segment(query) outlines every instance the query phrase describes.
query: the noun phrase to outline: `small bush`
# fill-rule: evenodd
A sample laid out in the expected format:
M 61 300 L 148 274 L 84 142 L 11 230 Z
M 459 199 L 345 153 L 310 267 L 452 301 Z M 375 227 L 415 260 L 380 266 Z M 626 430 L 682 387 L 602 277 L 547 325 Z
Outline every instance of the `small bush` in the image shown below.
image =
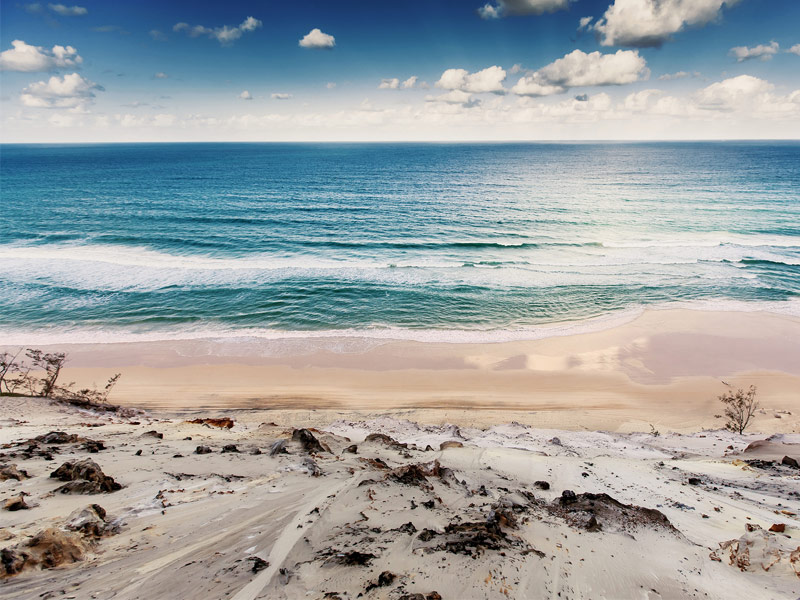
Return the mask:
M 717 417 L 721 418 L 726 418 L 725 428 L 730 431 L 742 434 L 751 423 L 759 406 L 759 402 L 755 399 L 756 391 L 756 386 L 752 386 L 746 391 L 740 388 L 736 390 L 730 390 L 718 397 L 719 401 L 723 403 L 724 407 L 724 414 Z

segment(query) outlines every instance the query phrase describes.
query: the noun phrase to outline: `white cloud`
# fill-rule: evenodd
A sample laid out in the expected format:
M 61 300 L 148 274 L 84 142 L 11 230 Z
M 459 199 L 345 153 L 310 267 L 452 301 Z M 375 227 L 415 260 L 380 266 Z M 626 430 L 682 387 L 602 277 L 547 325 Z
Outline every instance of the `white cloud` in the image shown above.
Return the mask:
M 335 40 L 334 36 L 324 33 L 318 28 L 314 28 L 299 41 L 299 46 L 310 49 L 333 49 L 335 45 Z
M 48 4 L 48 8 L 52 11 L 62 16 L 81 16 L 85 15 L 89 12 L 85 7 L 77 6 L 72 6 L 70 7 L 63 4 L 54 4 L 50 3 L 52 4 Z
M 769 103 L 771 92 L 774 88 L 773 84 L 759 78 L 748 75 L 742 75 L 714 83 L 698 91 L 695 95 L 696 103 L 700 108 L 708 110 L 731 111 L 756 102 Z
M 330 90 L 335 89 L 337 86 L 338 85 L 334 82 L 327 82 L 326 84 L 326 88 Z
M 792 53 L 800 56 L 800 44 L 797 44 L 785 51 L 788 53 Z
M 648 47 L 659 46 L 670 39 L 671 35 L 676 33 L 688 26 L 703 26 L 717 18 L 723 6 L 731 6 L 739 0 L 616 0 L 609 7 L 601 19 L 595 24 L 594 29 L 601 34 L 601 44 L 607 46 L 619 46 Z
M 154 78 L 159 79 L 165 79 L 169 78 L 169 75 L 163 72 L 158 72 L 154 74 Z
M 584 17 L 579 20 L 579 25 L 578 30 L 580 31 L 591 28 L 589 27 L 594 17 L 590 16 L 586 16 L 588 17 Z
M 572 0 L 496 0 L 496 4 L 487 3 L 478 9 L 478 14 L 484 19 L 495 19 L 505 16 L 534 15 L 541 15 L 547 13 L 551 13 L 567 9 Z
M 272 93 L 270 98 L 277 100 L 286 100 L 290 99 L 294 96 L 293 95 L 289 93 Z
M 150 37 L 154 40 L 157 41 L 167 41 L 167 37 L 164 33 L 159 30 L 154 29 L 149 32 Z
M 216 39 L 223 45 L 228 45 L 242 37 L 243 33 L 254 31 L 262 26 L 263 22 L 249 15 L 239 26 L 226 26 L 210 28 L 200 25 L 191 26 L 187 23 L 183 22 L 179 22 L 173 26 L 173 31 L 178 32 L 185 31 L 191 37 L 207 36 L 211 39 Z
M 435 85 L 440 88 L 451 90 L 458 90 L 469 93 L 489 93 L 502 94 L 506 92 L 502 84 L 506 77 L 506 71 L 498 66 L 493 66 L 471 74 L 466 69 L 449 69 L 445 71 Z
M 76 109 L 83 108 L 91 102 L 95 95 L 93 91 L 103 91 L 102 86 L 86 79 L 77 73 L 72 73 L 61 77 L 53 76 L 47 82 L 41 81 L 32 84 L 23 89 L 20 99 L 24 106 L 36 108 L 69 108 Z
M 382 79 L 377 89 L 390 90 L 397 90 L 400 86 L 400 82 L 398 78 L 393 78 L 389 79 Z
M 402 82 L 402 88 L 405 89 L 409 89 L 414 88 L 417 82 L 418 78 L 417 76 L 412 76 Z
M 701 73 L 697 71 L 692 72 L 682 71 L 677 71 L 679 72 L 663 74 L 657 78 L 662 81 L 669 81 L 673 80 L 686 78 L 690 77 L 697 78 L 701 76 Z
M 11 49 L 0 53 L 0 71 L 19 71 L 24 72 L 49 71 L 58 68 L 75 68 L 84 61 L 77 53 L 76 49 L 71 46 L 65 46 L 56 45 L 50 50 L 43 47 L 33 46 L 19 40 L 13 40 Z
M 770 60 L 779 50 L 779 44 L 774 41 L 767 45 L 763 44 L 752 47 L 740 46 L 731 48 L 729 55 L 737 59 L 737 62 L 756 59 L 763 61 Z
M 469 108 L 480 105 L 480 101 L 474 98 L 471 93 L 458 89 L 454 89 L 449 92 L 436 96 L 426 96 L 426 102 L 437 102 L 449 104 L 460 105 Z
M 602 54 L 596 51 L 588 54 L 576 49 L 572 52 L 531 74 L 522 77 L 511 90 L 518 95 L 537 96 L 544 96 L 561 93 L 572 87 L 590 86 L 623 85 L 646 79 L 649 75 L 645 60 L 639 55 L 638 51 L 620 50 L 613 54 Z
M 254 98 L 248 90 L 243 90 L 239 96 L 240 99 L 245 100 L 251 100 Z

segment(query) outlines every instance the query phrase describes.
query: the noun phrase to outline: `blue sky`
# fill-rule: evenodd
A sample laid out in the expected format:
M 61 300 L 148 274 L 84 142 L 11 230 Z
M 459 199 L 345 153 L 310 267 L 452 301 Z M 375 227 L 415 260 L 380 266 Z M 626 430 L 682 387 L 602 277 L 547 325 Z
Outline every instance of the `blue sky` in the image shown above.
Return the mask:
M 80 1 L 76 4 L 3 2 L 0 22 L 2 141 L 293 140 L 626 139 L 800 137 L 800 2 L 789 0 L 529 0 L 397 2 L 172 2 L 143 0 L 136 2 Z

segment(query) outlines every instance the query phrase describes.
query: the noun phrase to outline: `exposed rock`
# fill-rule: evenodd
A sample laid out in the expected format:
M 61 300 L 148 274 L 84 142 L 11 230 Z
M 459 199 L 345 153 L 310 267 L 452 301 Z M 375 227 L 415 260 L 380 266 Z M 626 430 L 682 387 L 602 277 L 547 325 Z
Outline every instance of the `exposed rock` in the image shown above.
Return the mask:
M 463 443 L 458 441 L 448 440 L 440 444 L 440 451 L 444 450 L 448 448 L 463 448 Z
M 268 567 L 270 563 L 261 558 L 257 556 L 253 556 L 246 559 L 253 562 L 251 569 L 252 573 L 257 573 L 264 569 Z
M 369 583 L 365 589 L 365 594 L 376 588 L 389 586 L 393 583 L 396 578 L 395 574 L 388 571 L 383 571 L 379 576 L 376 582 Z
M 610 529 L 626 531 L 642 527 L 649 527 L 662 528 L 674 533 L 678 533 L 665 515 L 657 510 L 634 505 L 626 505 L 616 500 L 607 494 L 582 493 L 578 495 L 573 494 L 565 501 L 566 490 L 559 499 L 548 505 L 550 512 L 562 517 L 573 526 L 592 531 L 605 530 L 607 524 Z
M 358 448 L 357 444 L 352 444 L 344 449 L 342 453 L 348 453 L 357 454 Z
M 303 462 L 303 466 L 308 470 L 309 474 L 315 477 L 318 477 L 323 473 L 315 461 L 311 457 L 306 457 Z
M 784 550 L 777 536 L 760 528 L 749 531 L 739 538 L 719 543 L 720 547 L 709 555 L 712 560 L 723 562 L 736 567 L 743 571 L 766 571 L 771 573 L 800 576 L 800 547 L 792 551 Z
M 223 417 L 219 418 L 199 418 L 187 421 L 187 423 L 194 424 L 206 425 L 210 427 L 215 427 L 223 429 L 229 429 L 233 428 L 235 423 L 234 420 L 228 417 Z
M 207 454 L 212 453 L 212 449 L 208 446 L 202 445 L 198 445 L 193 453 L 198 454 Z
M 26 510 L 31 507 L 25 502 L 24 497 L 22 493 L 17 496 L 12 497 L 6 500 L 4 504 L 4 509 L 10 511 Z
M 106 512 L 99 504 L 91 504 L 88 507 L 74 511 L 67 519 L 65 526 L 69 530 L 78 532 L 86 537 L 97 539 L 106 536 L 113 535 L 119 532 L 119 526 L 111 523 L 107 518 Z
M 784 456 L 781 462 L 781 464 L 787 466 L 795 468 L 800 469 L 800 463 L 794 458 L 788 456 Z
M 15 575 L 25 570 L 39 566 L 43 569 L 50 569 L 65 564 L 73 563 L 83 559 L 87 550 L 87 544 L 79 534 L 53 528 L 49 528 L 40 532 L 27 542 L 3 549 L 0 553 L 0 561 L 5 576 Z
M 364 441 L 368 443 L 377 443 L 382 444 L 390 448 L 399 450 L 400 449 L 408 449 L 408 444 L 398 442 L 389 436 L 379 433 L 372 433 L 367 436 Z
M 273 457 L 278 454 L 287 454 L 288 452 L 286 448 L 286 440 L 278 440 L 273 443 L 270 449 L 269 454 L 272 458 Z
M 404 533 L 411 535 L 417 532 L 417 529 L 412 522 L 408 521 L 410 522 L 404 524 L 399 527 L 392 530 L 392 531 L 396 531 Z
M 534 482 L 534 487 L 541 490 L 549 490 L 550 488 L 550 484 L 546 481 L 539 480 L 539 481 Z
M 93 440 L 87 439 L 84 443 L 82 447 L 90 453 L 96 453 L 102 450 L 105 450 L 106 448 L 103 442 L 98 440 Z
M 221 452 L 224 453 L 239 453 L 239 451 L 236 445 L 234 444 L 226 444 L 228 445 L 224 445 Z
M 51 431 L 49 433 L 32 438 L 36 441 L 45 444 L 61 444 L 76 443 L 85 440 L 76 434 L 68 434 L 62 431 Z
M 112 492 L 123 488 L 112 477 L 105 475 L 97 463 L 89 459 L 78 461 L 69 461 L 64 463 L 49 476 L 69 483 L 55 490 L 62 493 L 91 493 Z
M 783 523 L 777 523 L 772 525 L 769 529 L 770 532 L 783 533 L 785 532 L 786 525 Z
M 701 485 L 703 480 L 697 477 L 691 477 L 689 478 L 688 479 L 688 483 L 691 485 Z
M 329 557 L 325 562 L 334 564 L 338 564 L 348 566 L 360 566 L 369 565 L 373 559 L 377 558 L 374 554 L 368 553 L 364 553 L 353 550 L 355 551 L 338 552 Z
M 327 451 L 320 443 L 310 430 L 304 428 L 302 429 L 294 429 L 292 435 L 292 441 L 299 442 L 304 450 L 309 453 L 321 453 Z
M 559 500 L 562 505 L 566 505 L 574 503 L 577 501 L 577 496 L 574 491 L 570 490 L 564 490 Z
M 30 478 L 30 475 L 24 470 L 19 470 L 15 464 L 0 465 L 0 481 L 12 479 L 20 481 Z
M 154 430 L 150 430 L 142 434 L 142 437 L 152 437 L 158 439 L 163 439 L 163 433 L 158 432 Z
M 416 486 L 426 490 L 433 489 L 427 478 L 432 476 L 437 477 L 440 475 L 440 464 L 438 460 L 426 463 L 406 465 L 393 469 L 386 474 L 385 480 L 393 481 L 405 485 Z

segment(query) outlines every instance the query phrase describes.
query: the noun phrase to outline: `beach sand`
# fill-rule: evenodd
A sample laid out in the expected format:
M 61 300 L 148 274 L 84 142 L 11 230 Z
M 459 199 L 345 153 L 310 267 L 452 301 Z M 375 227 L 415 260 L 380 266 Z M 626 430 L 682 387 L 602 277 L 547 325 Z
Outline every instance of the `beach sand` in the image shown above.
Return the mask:
M 130 406 L 163 410 L 257 408 L 290 412 L 292 421 L 319 424 L 351 415 L 392 414 L 424 423 L 450 422 L 478 426 L 514 420 L 539 427 L 620 431 L 647 431 L 650 424 L 662 430 L 687 431 L 720 426 L 718 396 L 732 387 L 755 385 L 764 411 L 753 427 L 762 432 L 796 432 L 800 426 L 800 318 L 759 312 L 721 312 L 682 310 L 653 310 L 612 328 L 534 340 L 497 343 L 445 343 L 346 338 L 272 340 L 246 339 L 211 339 L 98 344 L 61 344 L 43 349 L 65 351 L 70 356 L 61 381 L 76 381 L 76 387 L 100 385 L 115 372 L 123 373 L 112 400 Z

